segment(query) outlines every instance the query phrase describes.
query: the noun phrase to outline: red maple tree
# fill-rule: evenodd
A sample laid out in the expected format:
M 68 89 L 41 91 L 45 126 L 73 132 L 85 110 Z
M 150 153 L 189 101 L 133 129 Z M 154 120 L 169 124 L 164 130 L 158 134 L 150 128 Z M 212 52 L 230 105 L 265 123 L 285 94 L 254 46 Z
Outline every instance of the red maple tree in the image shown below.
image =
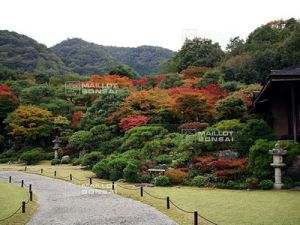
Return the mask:
M 125 117 L 120 120 L 119 125 L 123 131 L 125 131 L 137 126 L 142 126 L 146 125 L 149 119 L 147 116 L 134 116 L 130 115 L 130 116 Z
M 80 120 L 84 113 L 81 111 L 77 111 L 73 113 L 71 125 L 74 127 L 77 127 L 80 122 Z

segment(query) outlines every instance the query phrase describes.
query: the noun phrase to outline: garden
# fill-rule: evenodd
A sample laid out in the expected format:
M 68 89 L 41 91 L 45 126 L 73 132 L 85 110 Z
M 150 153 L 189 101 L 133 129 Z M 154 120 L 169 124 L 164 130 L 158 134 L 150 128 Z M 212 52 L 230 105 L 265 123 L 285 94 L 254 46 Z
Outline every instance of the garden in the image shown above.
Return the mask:
M 197 208 L 206 215 L 222 224 L 277 224 L 296 224 L 300 221 L 297 215 L 299 195 L 295 190 L 299 190 L 300 182 L 300 144 L 290 140 L 277 140 L 272 128 L 272 116 L 265 114 L 255 114 L 250 112 L 254 93 L 260 91 L 270 69 L 274 67 L 274 63 L 268 61 L 270 55 L 277 60 L 279 54 L 289 58 L 293 55 L 283 49 L 294 43 L 294 36 L 299 34 L 300 22 L 292 20 L 271 22 L 258 28 L 250 34 L 246 42 L 235 39 L 231 40 L 227 52 L 223 52 L 218 44 L 206 39 L 196 38 L 185 42 L 181 49 L 173 58 L 162 64 L 160 72 L 141 77 L 129 69 L 113 70 L 103 75 L 82 76 L 78 74 L 50 75 L 25 73 L 16 77 L 9 71 L 2 71 L 5 75 L 0 81 L 0 158 L 1 168 L 17 169 L 19 165 L 38 166 L 46 160 L 48 169 L 68 168 L 59 172 L 69 175 L 71 171 L 81 177 L 96 177 L 101 180 L 119 182 L 135 185 L 150 185 L 154 194 L 160 196 L 169 195 L 191 211 Z M 277 142 L 287 152 L 283 159 L 285 166 L 283 170 L 283 191 L 274 191 L 274 168 L 270 165 L 273 161 L 270 152 Z M 176 211 L 165 212 L 183 225 L 185 217 Z M 277 35 L 275 43 L 266 41 L 267 34 Z M 145 202 L 165 211 L 158 203 L 146 199 Z M 136 199 L 139 197 L 123 191 L 122 195 Z M 283 57 L 276 65 L 288 66 Z M 278 23 L 287 24 L 282 27 L 274 26 Z M 73 82 L 73 87 L 67 87 L 68 82 Z M 272 52 L 266 50 L 266 45 Z

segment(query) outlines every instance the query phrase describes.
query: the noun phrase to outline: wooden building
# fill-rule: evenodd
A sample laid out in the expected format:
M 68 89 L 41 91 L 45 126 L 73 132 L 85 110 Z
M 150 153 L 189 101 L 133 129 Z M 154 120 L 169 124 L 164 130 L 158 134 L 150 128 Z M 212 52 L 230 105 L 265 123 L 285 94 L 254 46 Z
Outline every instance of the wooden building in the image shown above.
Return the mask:
M 300 65 L 291 67 L 276 71 L 272 71 L 267 82 L 260 92 L 255 94 L 253 105 L 251 111 L 255 113 L 268 115 L 271 117 L 274 131 L 278 138 L 279 139 L 289 139 L 293 140 L 298 141 L 300 140 Z

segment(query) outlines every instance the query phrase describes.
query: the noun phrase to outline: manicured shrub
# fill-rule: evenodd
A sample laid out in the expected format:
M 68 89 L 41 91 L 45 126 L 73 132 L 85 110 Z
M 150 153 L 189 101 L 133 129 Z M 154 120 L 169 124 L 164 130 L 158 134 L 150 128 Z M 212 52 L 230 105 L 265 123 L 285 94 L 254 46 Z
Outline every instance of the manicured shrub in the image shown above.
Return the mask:
M 168 164 L 172 163 L 172 157 L 168 155 L 161 155 L 157 157 L 156 156 L 155 161 L 159 164 Z
M 82 159 L 75 158 L 73 159 L 72 160 L 72 165 L 75 166 L 80 165 L 82 163 Z
M 298 181 L 296 182 L 294 182 L 294 186 L 296 187 L 300 187 L 300 182 Z
M 231 119 L 238 118 L 242 117 L 246 110 L 246 106 L 245 103 L 242 98 L 239 97 L 235 95 L 231 95 L 227 97 L 218 101 L 216 104 L 216 109 L 221 119 Z
M 230 180 L 229 182 L 228 180 L 225 186 L 225 188 L 229 189 L 233 189 L 235 185 L 236 185 L 234 181 Z
M 108 179 L 109 177 L 109 169 L 110 171 L 109 164 L 108 166 L 109 160 L 107 159 L 106 159 L 102 160 L 103 161 L 97 163 L 93 166 L 92 170 L 96 175 L 99 178 Z
M 159 84 L 159 87 L 162 89 L 166 89 L 182 86 L 183 82 L 181 77 L 177 74 L 165 74 Z
M 52 152 L 43 152 L 45 153 L 41 153 L 41 160 L 52 160 L 54 157 L 54 153 Z
M 103 159 L 104 159 L 104 157 L 102 153 L 100 152 L 90 152 L 92 153 L 85 154 L 82 160 L 82 165 L 85 166 L 89 166 L 87 167 L 92 168 L 95 164 Z
M 169 177 L 162 175 L 159 176 L 154 179 L 154 184 L 157 186 L 166 186 L 170 185 L 170 181 Z
M 208 123 L 194 122 L 190 122 L 192 123 L 186 123 L 182 124 L 178 127 L 178 131 L 179 130 L 183 132 L 185 130 L 195 130 L 195 132 L 201 131 L 210 126 L 209 125 Z
M 287 177 L 283 177 L 282 182 L 284 184 L 283 187 L 285 189 L 289 189 L 293 187 L 294 183 L 292 179 L 293 178 Z
M 143 148 L 144 145 L 152 140 L 156 140 L 157 139 L 163 135 L 167 134 L 168 132 L 167 130 L 160 126 L 143 126 L 141 127 L 135 127 L 125 132 L 122 145 L 121 144 L 121 149 L 124 151 L 132 149 L 138 149 Z
M 138 180 L 138 168 L 135 164 L 131 163 L 129 163 L 123 171 L 124 175 L 124 179 L 129 182 L 137 182 Z
M 0 159 L 0 163 L 8 163 L 10 161 L 18 161 L 18 157 L 11 157 L 7 158 L 2 158 Z
M 214 183 L 219 181 L 220 179 L 214 174 L 207 174 L 206 176 L 208 181 L 211 183 Z
M 61 160 L 59 159 L 52 159 L 51 161 L 51 165 L 57 165 L 61 163 Z
M 258 139 L 255 143 L 250 149 L 248 161 L 248 170 L 251 174 L 260 179 L 263 179 L 270 178 L 273 173 L 273 170 L 270 164 L 272 161 L 272 157 L 269 153 L 269 149 L 270 151 L 274 146 L 275 142 L 262 139 Z
M 108 163 L 109 169 L 109 179 L 113 181 L 123 178 L 123 171 L 127 165 L 128 163 L 128 159 L 127 159 L 121 155 L 117 155 L 112 157 Z
M 246 179 L 246 183 L 250 184 L 249 185 L 249 188 L 255 189 L 258 188 L 259 182 L 257 178 L 253 177 L 254 178 L 248 178 Z
M 230 120 L 222 120 L 215 124 L 213 127 L 217 128 L 218 130 L 225 131 L 240 131 L 244 126 L 244 124 L 239 121 L 241 120 L 237 119 L 232 119 Z
M 237 149 L 241 154 L 245 154 L 246 155 L 249 151 L 250 147 L 254 144 L 256 140 L 261 139 L 272 140 L 274 139 L 274 135 L 273 131 L 270 127 L 264 120 L 260 119 L 250 119 L 252 120 L 248 120 L 246 124 L 243 128 L 238 134 L 235 144 L 235 149 Z
M 239 85 L 240 87 L 241 83 L 236 81 L 228 81 L 222 84 L 222 88 L 227 91 L 231 92 L 239 90 Z
M 247 164 L 246 160 L 244 159 L 231 160 L 225 159 L 218 159 L 217 161 L 213 162 L 213 167 L 217 170 L 215 174 L 217 177 L 223 180 L 235 179 L 240 177 L 240 176 L 246 172 Z
M 152 179 L 151 175 L 149 174 L 145 174 L 141 176 L 140 175 L 139 181 L 142 183 L 151 183 Z
M 183 167 L 187 166 L 190 161 L 191 161 L 193 154 L 192 152 L 184 151 L 186 152 L 181 152 L 176 154 L 175 157 L 175 161 L 176 167 Z
M 192 185 L 200 187 L 202 187 L 208 184 L 208 179 L 206 177 L 202 176 L 198 176 L 194 177 L 192 181 Z
M 17 153 L 13 151 L 7 151 L 0 154 L 0 163 L 6 163 L 10 161 L 18 161 L 19 157 Z
M 214 185 L 215 187 L 223 189 L 226 188 L 226 183 L 222 182 L 218 182 L 214 183 Z
M 274 184 L 275 183 L 271 180 L 263 180 L 259 183 L 259 187 L 264 190 L 268 190 L 273 188 Z
M 250 184 L 246 182 L 243 182 L 239 183 L 236 187 L 236 189 L 242 190 L 245 189 L 249 189 L 250 188 Z
M 179 169 L 176 169 L 172 170 L 167 170 L 165 174 L 170 180 L 171 183 L 174 184 L 182 184 L 184 180 L 187 176 L 187 173 L 182 171 Z
M 243 189 L 247 189 L 251 186 L 246 182 L 232 181 L 228 181 L 225 186 L 225 188 L 230 189 L 242 190 Z
M 32 150 L 24 152 L 21 154 L 20 159 L 26 163 L 28 165 L 32 165 L 38 163 L 41 159 L 41 153 L 40 151 L 36 149 L 32 149 Z
M 200 170 L 196 169 L 193 169 L 189 171 L 188 174 L 188 178 L 191 179 L 199 175 L 203 175 L 203 174 Z
M 87 143 L 91 141 L 92 137 L 92 133 L 89 131 L 78 131 L 74 133 L 73 133 L 71 137 L 69 139 L 69 144 L 71 144 L 74 148 L 78 150 L 84 147 Z
M 111 154 L 113 152 L 119 152 L 120 150 L 120 146 L 121 146 L 123 142 L 123 138 L 121 137 L 116 137 L 108 141 L 102 142 L 97 151 L 99 151 L 106 155 Z

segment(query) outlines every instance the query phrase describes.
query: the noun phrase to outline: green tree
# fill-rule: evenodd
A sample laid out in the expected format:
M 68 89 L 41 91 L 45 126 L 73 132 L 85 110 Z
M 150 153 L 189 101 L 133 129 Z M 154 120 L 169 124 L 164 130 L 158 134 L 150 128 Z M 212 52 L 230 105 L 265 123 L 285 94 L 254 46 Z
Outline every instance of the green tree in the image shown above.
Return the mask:
M 118 90 L 117 93 L 113 94 L 109 93 L 105 94 L 103 94 L 97 99 L 93 102 L 91 106 L 83 116 L 80 121 L 80 125 L 79 126 L 81 129 L 88 130 L 92 128 L 92 127 L 106 122 L 106 118 L 114 112 L 118 110 L 119 106 L 123 101 L 129 94 L 129 90 L 125 88 L 125 89 Z
M 226 49 L 228 52 L 228 54 L 232 56 L 241 54 L 243 50 L 244 42 L 244 41 L 242 38 L 241 40 L 239 36 L 232 38 L 230 38 L 230 42 L 227 44 Z
M 223 75 L 222 74 L 220 71 L 216 71 L 216 70 L 214 71 L 210 71 L 205 73 L 200 81 L 197 85 L 197 87 L 201 87 L 201 88 L 205 87 L 210 84 L 216 84 L 220 83 L 221 80 Z
M 177 74 L 165 74 L 163 78 L 159 84 L 159 87 L 163 89 L 167 89 L 177 87 L 184 85 L 183 84 L 182 78 Z
M 225 98 L 218 101 L 217 101 L 216 105 L 216 109 L 221 119 L 228 119 L 241 118 L 246 111 L 246 107 L 244 102 L 243 99 L 235 95 L 230 95 Z
M 52 87 L 48 85 L 42 84 L 43 85 L 38 85 L 23 89 L 22 93 L 21 94 L 21 103 L 24 104 L 30 104 L 37 105 L 44 102 L 48 102 L 49 100 L 55 96 L 55 91 Z
M 248 165 L 248 169 L 250 173 L 260 179 L 262 179 L 271 178 L 271 177 L 273 170 L 270 164 L 272 161 L 272 157 L 269 153 L 269 150 L 273 149 L 276 142 L 263 139 L 258 139 L 255 143 L 250 149 L 249 154 Z
M 254 61 L 252 57 L 248 54 L 246 53 L 242 53 L 242 54 L 231 57 L 222 65 L 222 70 L 224 73 L 224 80 L 227 81 L 239 81 L 248 84 L 262 81 L 262 79 L 257 71 L 256 72 Z
M 252 120 L 248 120 L 246 124 L 240 132 L 238 133 L 236 142 L 235 143 L 235 148 L 241 153 L 245 155 L 249 152 L 250 147 L 254 144 L 256 140 L 260 139 L 273 140 L 275 137 L 273 131 L 267 124 L 264 120 L 260 119 L 250 119 Z
M 144 126 L 140 127 L 135 127 L 127 131 L 126 132 L 123 139 L 123 143 L 120 148 L 124 151 L 132 149 L 141 149 L 148 142 L 157 138 L 164 137 L 162 136 L 168 133 L 168 131 L 167 130 L 160 126 Z
M 82 148 L 91 141 L 92 137 L 92 133 L 88 131 L 78 131 L 74 133 L 73 133 L 71 137 L 69 139 L 69 144 L 71 144 L 75 149 L 80 150 Z
M 138 79 L 140 77 L 137 73 L 136 71 L 135 71 L 131 68 L 127 66 L 117 65 L 119 66 L 112 67 L 109 72 L 110 75 L 114 75 L 125 76 L 131 79 Z
M 177 71 L 179 72 L 185 69 L 190 66 L 199 66 L 212 67 L 216 66 L 217 63 L 220 62 L 224 55 L 223 50 L 222 52 L 221 48 L 218 43 L 214 43 L 211 41 L 212 40 L 199 38 L 195 38 L 192 40 L 187 39 L 180 50 L 177 54 L 174 59 L 177 66 Z

